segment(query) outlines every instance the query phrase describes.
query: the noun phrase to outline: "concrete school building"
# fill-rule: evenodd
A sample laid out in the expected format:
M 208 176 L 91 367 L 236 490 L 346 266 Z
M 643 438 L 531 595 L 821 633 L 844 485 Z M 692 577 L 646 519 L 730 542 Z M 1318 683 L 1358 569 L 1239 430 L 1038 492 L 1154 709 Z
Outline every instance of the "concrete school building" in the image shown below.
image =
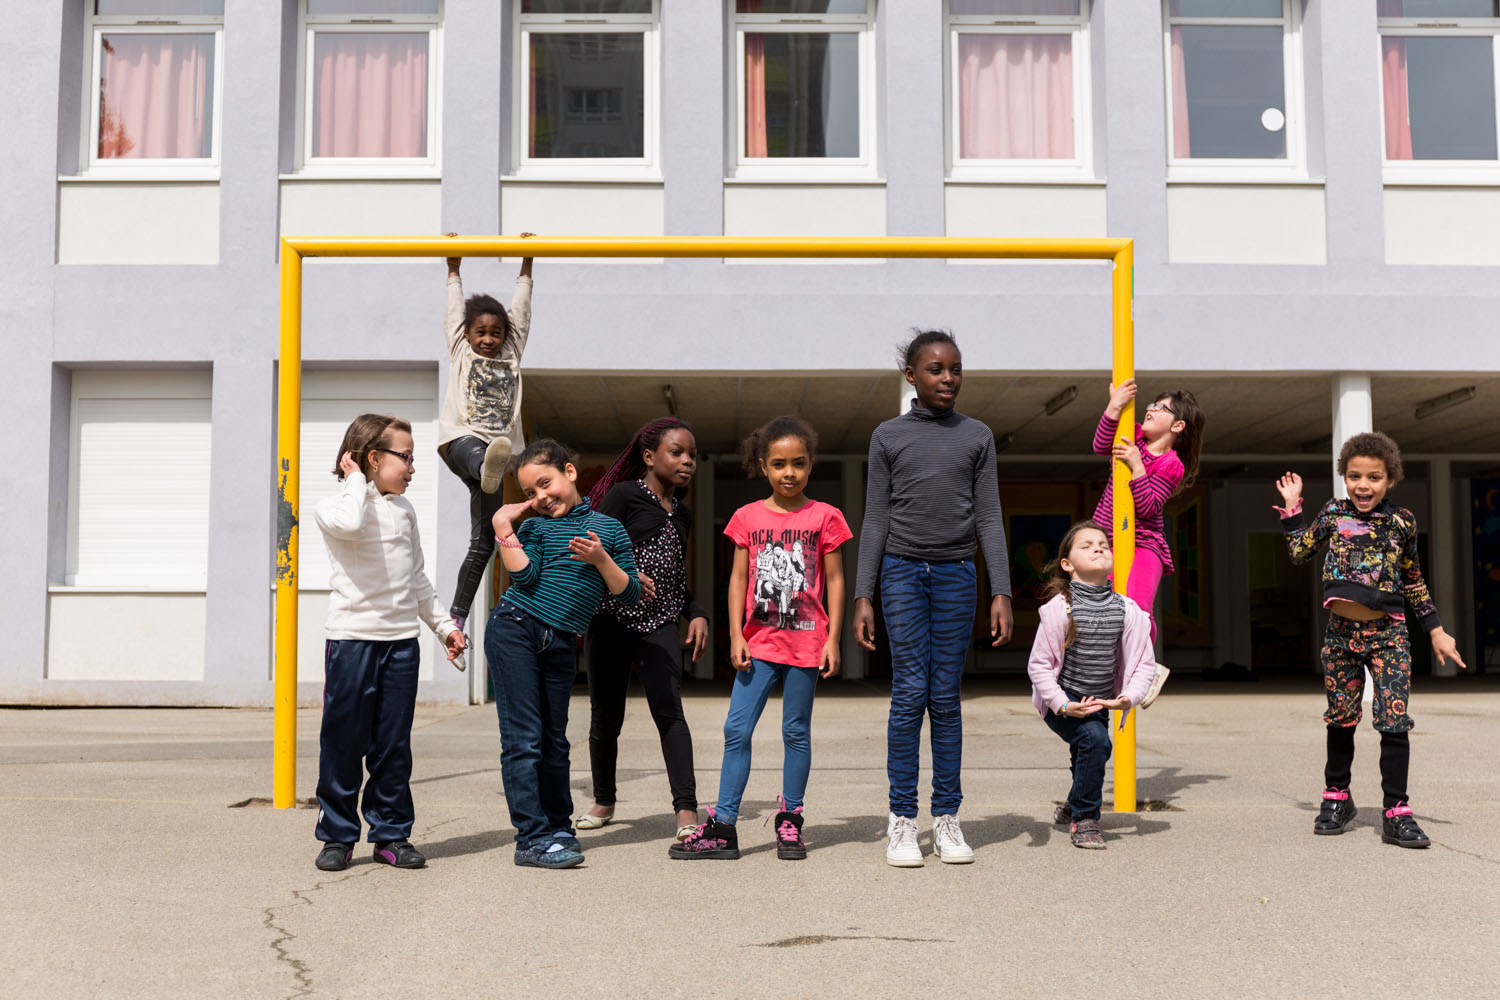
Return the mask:
M 1163 660 L 1177 668 L 1313 672 L 1321 627 L 1316 567 L 1290 567 L 1271 508 L 1276 474 L 1302 471 L 1311 504 L 1332 494 L 1331 454 L 1348 433 L 1373 425 L 1403 445 L 1408 476 L 1391 497 L 1420 518 L 1423 563 L 1445 621 L 1471 665 L 1500 663 L 1500 345 L 1500 174 L 1495 87 L 1500 11 L 1488 0 L 507 0 L 38 0 L 14 6 L 0 45 L 0 83 L 12 95 L 0 168 L 0 327 L 7 367 L 0 703 L 265 705 L 271 701 L 278 241 L 280 235 L 597 234 L 1128 236 L 1135 240 L 1137 365 L 1144 394 L 1188 386 L 1209 414 L 1201 479 L 1173 504 L 1170 528 L 1179 571 L 1162 588 Z M 820 430 L 823 456 L 810 491 L 860 524 L 868 433 L 901 406 L 893 345 L 915 327 L 952 329 L 968 371 L 959 406 L 996 432 L 1019 624 L 1015 643 L 996 652 L 976 632 L 971 671 L 1021 670 L 1035 619 L 1035 576 L 1067 522 L 1089 513 L 1108 469 L 1088 448 L 1109 378 L 1108 266 L 1038 262 L 542 261 L 536 263 L 535 321 L 524 364 L 526 423 L 581 450 L 585 470 L 603 467 L 644 420 L 672 411 L 693 422 L 705 457 L 689 500 L 697 515 L 690 571 L 723 645 L 727 516 L 765 490 L 738 473 L 738 440 L 771 415 L 799 411 Z M 318 702 L 327 567 L 308 512 L 326 491 L 341 429 L 359 411 L 395 412 L 414 422 L 419 456 L 413 489 L 430 577 L 446 599 L 467 543 L 467 492 L 434 455 L 442 365 L 442 261 L 309 261 L 305 268 L 300 679 L 305 702 Z M 421 698 L 450 702 L 484 698 L 483 671 L 453 672 L 427 639 Z M 508 296 L 517 262 L 468 260 L 465 289 Z M 846 676 L 879 676 L 889 665 L 847 643 Z

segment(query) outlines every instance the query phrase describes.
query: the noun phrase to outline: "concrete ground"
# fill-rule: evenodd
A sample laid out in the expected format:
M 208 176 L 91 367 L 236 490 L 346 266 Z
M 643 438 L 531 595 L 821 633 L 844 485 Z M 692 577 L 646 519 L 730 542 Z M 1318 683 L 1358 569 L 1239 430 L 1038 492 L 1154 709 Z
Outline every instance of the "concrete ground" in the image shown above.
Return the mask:
M 1066 748 L 1039 721 L 1019 684 L 983 680 L 966 689 L 965 829 L 977 863 L 899 871 L 884 865 L 886 693 L 853 682 L 826 687 L 816 706 L 805 862 L 778 862 L 765 818 L 780 787 L 779 705 L 767 707 L 740 827 L 742 861 L 683 863 L 665 857 L 673 827 L 655 732 L 641 699 L 633 699 L 622 745 L 620 821 L 584 836 L 587 866 L 563 873 L 513 867 L 493 708 L 419 708 L 415 742 L 416 842 L 431 859 L 426 871 L 399 871 L 371 863 L 366 846 L 346 873 L 315 871 L 314 812 L 237 804 L 271 795 L 271 713 L 246 710 L 0 710 L 0 788 L 8 862 L 0 914 L 0 997 L 75 997 L 724 996 L 1117 996 L 1121 997 L 1494 996 L 1500 909 L 1500 750 L 1494 737 L 1500 687 L 1490 679 L 1418 683 L 1411 788 L 1432 849 L 1412 852 L 1380 843 L 1376 735 L 1360 729 L 1354 791 L 1361 812 L 1352 831 L 1333 839 L 1310 834 L 1323 763 L 1322 699 L 1315 680 L 1282 687 L 1175 684 L 1140 723 L 1139 788 L 1151 811 L 1104 815 L 1108 851 L 1080 852 L 1047 819 L 1067 787 Z M 716 792 L 725 698 L 720 687 L 698 684 L 687 698 L 703 798 Z M 572 702 L 573 782 L 577 809 L 588 805 L 587 696 Z M 298 796 L 312 796 L 316 778 L 317 712 L 300 713 Z

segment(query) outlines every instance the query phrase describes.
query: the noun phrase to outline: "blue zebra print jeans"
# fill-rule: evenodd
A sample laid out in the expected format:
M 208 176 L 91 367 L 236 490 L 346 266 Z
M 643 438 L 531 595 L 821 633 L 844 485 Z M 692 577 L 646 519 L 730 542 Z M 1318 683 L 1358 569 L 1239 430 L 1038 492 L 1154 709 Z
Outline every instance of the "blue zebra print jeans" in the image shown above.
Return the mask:
M 892 698 L 888 726 L 888 768 L 890 811 L 898 816 L 915 817 L 918 811 L 918 772 L 921 729 L 924 715 L 929 719 L 933 764 L 931 812 L 934 816 L 957 813 L 962 797 L 960 776 L 962 753 L 961 676 L 974 622 L 977 593 L 976 571 L 973 559 L 933 562 L 886 554 L 882 559 L 880 586 L 883 615 L 891 646 L 892 670 Z

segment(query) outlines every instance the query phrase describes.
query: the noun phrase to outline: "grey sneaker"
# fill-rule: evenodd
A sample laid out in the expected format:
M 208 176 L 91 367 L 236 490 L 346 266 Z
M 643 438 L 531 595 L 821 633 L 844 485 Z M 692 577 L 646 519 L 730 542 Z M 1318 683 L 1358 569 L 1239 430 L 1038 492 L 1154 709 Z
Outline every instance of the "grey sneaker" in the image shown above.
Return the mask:
M 1081 819 L 1072 824 L 1071 831 L 1071 839 L 1073 846 L 1084 849 L 1099 850 L 1106 849 L 1106 845 L 1097 819 Z
M 974 862 L 974 854 L 972 848 L 966 843 L 956 814 L 947 814 L 934 817 L 933 826 L 933 840 L 935 852 L 941 862 L 949 864 L 965 864 Z
M 490 442 L 485 453 L 481 470 L 481 489 L 484 493 L 493 494 L 499 491 L 506 467 L 511 456 L 512 444 L 508 436 L 500 436 Z
M 901 817 L 890 813 L 888 823 L 888 845 L 886 853 L 887 863 L 892 866 L 906 868 L 921 867 L 925 864 L 918 842 L 918 829 L 916 819 L 912 817 Z
M 585 858 L 582 853 L 568 849 L 560 844 L 555 843 L 546 847 L 539 846 L 523 849 L 518 847 L 515 852 L 514 862 L 516 866 L 555 869 L 571 868 L 583 863 Z
M 1052 815 L 1052 822 L 1057 825 L 1070 826 L 1072 817 L 1070 808 L 1065 801 L 1056 806 Z

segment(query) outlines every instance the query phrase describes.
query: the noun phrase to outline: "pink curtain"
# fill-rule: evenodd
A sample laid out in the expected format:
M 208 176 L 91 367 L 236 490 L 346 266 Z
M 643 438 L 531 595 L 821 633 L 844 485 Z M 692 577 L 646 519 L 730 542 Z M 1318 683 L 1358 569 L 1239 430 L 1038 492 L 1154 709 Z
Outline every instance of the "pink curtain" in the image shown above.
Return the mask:
M 984 158 L 1068 159 L 1074 157 L 1074 112 L 1070 35 L 961 34 L 958 41 L 960 158 Z
M 747 32 L 745 36 L 745 72 L 746 88 L 745 101 L 746 157 L 764 157 L 768 155 L 767 133 L 764 34 Z M 762 0 L 741 0 L 737 8 L 739 13 L 760 13 L 763 8 Z
M 1190 128 L 1185 71 L 1185 61 L 1181 26 L 1174 26 L 1171 30 L 1171 86 L 1173 135 L 1172 140 L 1172 153 L 1175 158 L 1185 159 L 1191 157 Z
M 1384 105 L 1385 158 L 1392 160 L 1408 160 L 1413 158 L 1412 136 L 1410 120 L 1407 80 L 1406 40 L 1398 37 L 1383 37 L 1382 42 L 1382 81 Z
M 315 44 L 312 150 L 313 157 L 426 157 L 426 136 L 428 35 L 424 34 L 356 33 L 318 32 Z
M 212 35 L 111 33 L 101 38 L 99 131 L 98 158 L 206 158 L 211 155 L 212 77 L 214 42 Z

